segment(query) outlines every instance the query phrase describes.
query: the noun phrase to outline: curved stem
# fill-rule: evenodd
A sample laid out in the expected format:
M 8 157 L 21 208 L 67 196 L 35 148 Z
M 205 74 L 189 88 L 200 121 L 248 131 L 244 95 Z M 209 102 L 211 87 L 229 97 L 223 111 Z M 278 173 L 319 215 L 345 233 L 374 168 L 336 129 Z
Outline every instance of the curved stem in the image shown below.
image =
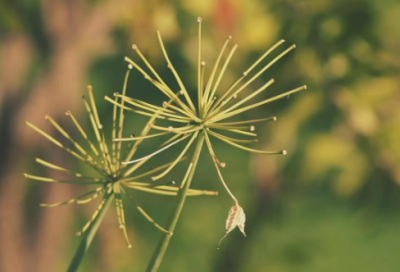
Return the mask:
M 168 246 L 176 225 L 181 213 L 187 194 L 189 188 L 194 174 L 204 141 L 204 136 L 203 132 L 200 132 L 198 137 L 193 155 L 188 169 L 187 178 L 183 188 L 179 192 L 177 197 L 178 199 L 176 207 L 172 214 L 169 224 L 168 229 L 167 229 L 169 233 L 164 235 L 161 239 L 159 244 L 154 252 L 152 257 L 147 268 L 146 272 L 156 272 L 158 269 L 161 263 Z
M 114 198 L 114 194 L 113 193 L 109 194 L 106 194 L 104 197 L 105 202 L 98 214 L 91 224 L 89 228 L 82 234 L 82 239 L 76 252 L 68 268 L 67 272 L 76 272 L 78 269 L 80 264 L 90 245 L 99 226 L 109 206 Z

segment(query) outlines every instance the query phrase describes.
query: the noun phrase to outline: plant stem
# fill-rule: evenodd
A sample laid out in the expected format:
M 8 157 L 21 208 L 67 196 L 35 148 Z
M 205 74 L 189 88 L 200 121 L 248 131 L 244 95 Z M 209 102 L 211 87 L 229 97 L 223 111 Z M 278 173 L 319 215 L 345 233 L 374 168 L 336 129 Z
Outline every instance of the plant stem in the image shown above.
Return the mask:
M 99 226 L 109 206 L 114 198 L 114 193 L 104 195 L 105 204 L 101 208 L 98 214 L 89 227 L 82 235 L 82 239 L 76 252 L 68 268 L 67 272 L 73 272 L 77 271 L 82 260 L 90 245 Z
M 156 272 L 158 269 L 161 263 L 168 246 L 176 225 L 181 213 L 187 194 L 187 192 L 190 187 L 201 151 L 204 141 L 204 136 L 203 132 L 200 132 L 198 137 L 193 155 L 191 161 L 192 167 L 190 168 L 188 176 L 183 188 L 180 190 L 177 197 L 178 199 L 176 207 L 172 214 L 170 222 L 168 228 L 169 233 L 165 234 L 161 239 L 159 244 L 155 250 L 147 268 L 146 272 Z

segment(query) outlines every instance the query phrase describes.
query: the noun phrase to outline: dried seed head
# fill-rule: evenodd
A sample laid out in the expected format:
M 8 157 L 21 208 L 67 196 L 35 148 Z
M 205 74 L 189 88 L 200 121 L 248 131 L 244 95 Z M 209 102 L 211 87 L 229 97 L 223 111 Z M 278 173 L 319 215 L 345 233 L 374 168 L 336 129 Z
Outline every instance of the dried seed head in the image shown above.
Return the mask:
M 230 232 L 237 226 L 246 238 L 245 230 L 244 232 L 245 223 L 246 217 L 245 219 L 245 214 L 242 207 L 241 208 L 237 202 L 230 210 L 226 221 L 226 233 L 220 240 L 218 248 L 219 248 L 221 242 L 227 235 Z

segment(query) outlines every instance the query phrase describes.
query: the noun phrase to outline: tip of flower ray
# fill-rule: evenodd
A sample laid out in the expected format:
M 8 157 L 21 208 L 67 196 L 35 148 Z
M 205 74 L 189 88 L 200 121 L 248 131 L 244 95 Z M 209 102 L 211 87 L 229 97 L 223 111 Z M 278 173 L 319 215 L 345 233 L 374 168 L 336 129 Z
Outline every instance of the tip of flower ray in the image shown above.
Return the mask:
M 250 131 L 255 131 L 255 126 L 253 124 L 250 128 Z
M 284 42 L 286 41 L 283 39 L 281 39 L 282 44 Z
M 287 154 L 287 151 L 286 150 L 282 150 L 282 154 L 285 155 Z
M 198 17 L 197 20 L 198 23 L 201 23 L 202 22 L 202 18 L 200 17 Z
M 28 174 L 27 173 L 23 173 L 23 176 L 26 177 L 27 177 Z
M 130 243 L 128 246 L 129 249 L 133 247 L 132 246 Z
M 206 64 L 205 60 L 204 62 L 203 60 L 201 63 L 202 66 L 205 66 Z
M 307 89 L 307 85 L 302 86 L 305 88 L 303 89 Z
M 277 119 L 277 117 L 275 116 L 271 119 L 274 121 L 278 120 Z
M 70 115 L 70 111 L 69 110 L 65 112 L 65 115 L 68 116 Z
M 229 34 L 228 39 L 230 39 L 231 41 L 232 37 L 231 34 L 230 36 Z
M 81 231 L 77 231 L 79 232 L 76 232 L 76 236 L 81 236 L 82 232 L 81 234 Z
M 129 64 L 128 67 L 128 69 L 132 70 L 133 68 L 132 64 Z
M 45 115 L 45 120 L 49 120 L 50 118 L 50 116 L 49 115 Z
M 133 44 L 132 47 L 133 50 L 137 50 L 137 48 L 138 48 L 136 44 Z

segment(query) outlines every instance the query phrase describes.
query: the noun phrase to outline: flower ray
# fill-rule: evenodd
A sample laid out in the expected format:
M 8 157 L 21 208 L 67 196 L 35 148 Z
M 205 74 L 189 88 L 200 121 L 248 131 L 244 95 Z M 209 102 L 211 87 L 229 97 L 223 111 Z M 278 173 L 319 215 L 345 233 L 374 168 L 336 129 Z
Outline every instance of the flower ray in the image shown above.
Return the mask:
M 168 64 L 168 68 L 170 68 L 176 79 L 178 84 L 183 92 L 185 98 L 188 103 L 192 113 L 196 113 L 196 110 L 187 91 L 182 82 L 179 76 L 171 63 L 167 53 L 164 46 L 161 35 L 159 31 L 157 31 L 157 34 L 160 45 L 164 56 Z
M 182 158 L 193 142 L 197 137 L 198 136 L 198 132 L 195 132 L 190 140 L 186 146 L 174 162 L 164 171 L 158 175 L 157 176 L 153 176 L 152 179 L 154 181 L 159 179 L 163 177 L 170 172 L 173 168 Z
M 48 204 L 40 204 L 41 207 L 48 207 L 48 208 L 61 206 L 62 205 L 66 205 L 71 204 L 80 200 L 86 197 L 94 194 L 98 194 L 102 192 L 104 190 L 104 186 L 100 187 L 99 187 L 94 190 L 88 192 L 79 196 L 66 201 L 56 203 Z M 90 199 L 93 199 L 93 195 L 92 198 Z M 79 202 L 78 204 L 80 204 Z
M 266 151 L 249 148 L 238 144 L 234 142 L 229 140 L 222 135 L 217 133 L 210 130 L 209 129 L 208 133 L 213 136 L 233 146 L 243 150 L 255 153 L 272 155 L 279 154 L 287 155 L 286 154 L 286 150 L 278 151 Z

